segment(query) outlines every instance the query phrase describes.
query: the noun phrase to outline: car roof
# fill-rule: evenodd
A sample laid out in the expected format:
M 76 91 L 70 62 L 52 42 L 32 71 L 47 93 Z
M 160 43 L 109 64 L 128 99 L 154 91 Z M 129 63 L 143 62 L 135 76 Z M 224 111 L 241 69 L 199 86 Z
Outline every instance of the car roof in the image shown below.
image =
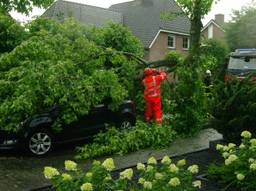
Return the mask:
M 235 52 L 231 52 L 230 55 L 230 56 L 235 57 L 247 57 L 245 56 L 250 57 L 256 57 L 256 48 L 252 48 L 248 49 L 236 49 Z

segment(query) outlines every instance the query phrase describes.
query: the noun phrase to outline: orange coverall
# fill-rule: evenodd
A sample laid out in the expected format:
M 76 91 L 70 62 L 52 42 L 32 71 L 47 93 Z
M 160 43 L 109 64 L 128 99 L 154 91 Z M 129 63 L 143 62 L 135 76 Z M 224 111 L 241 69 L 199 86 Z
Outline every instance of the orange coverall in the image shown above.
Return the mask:
M 153 112 L 155 118 L 155 122 L 159 124 L 162 124 L 162 120 L 161 101 L 161 94 L 160 85 L 161 81 L 166 79 L 166 74 L 164 71 L 160 71 L 160 73 L 159 75 L 152 73 L 148 75 L 146 75 L 142 81 L 142 83 L 144 86 L 144 98 L 146 102 L 146 107 L 145 114 L 146 122 L 150 122 L 151 117 Z M 155 71 L 157 70 L 152 70 Z

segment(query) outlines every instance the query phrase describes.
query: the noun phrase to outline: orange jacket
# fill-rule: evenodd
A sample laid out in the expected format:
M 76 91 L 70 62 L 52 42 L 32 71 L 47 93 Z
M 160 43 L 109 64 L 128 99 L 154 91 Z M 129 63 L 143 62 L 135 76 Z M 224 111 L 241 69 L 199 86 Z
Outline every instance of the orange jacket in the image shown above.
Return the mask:
M 144 99 L 147 101 L 156 101 L 154 102 L 160 101 L 161 97 L 161 93 L 160 86 L 161 81 L 166 79 L 166 73 L 164 71 L 160 71 L 160 74 L 158 75 L 149 75 L 145 77 L 142 81 L 142 83 L 144 86 Z

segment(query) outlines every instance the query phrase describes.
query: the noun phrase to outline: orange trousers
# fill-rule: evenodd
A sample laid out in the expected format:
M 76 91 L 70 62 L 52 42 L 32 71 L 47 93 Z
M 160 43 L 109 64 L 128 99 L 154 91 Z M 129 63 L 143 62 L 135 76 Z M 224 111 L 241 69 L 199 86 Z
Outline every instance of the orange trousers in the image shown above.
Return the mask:
M 161 105 L 161 101 L 153 101 L 145 100 L 146 102 L 145 116 L 146 120 L 147 123 L 151 122 L 151 117 L 153 112 L 153 114 L 155 119 L 155 123 L 162 124 L 162 116 Z

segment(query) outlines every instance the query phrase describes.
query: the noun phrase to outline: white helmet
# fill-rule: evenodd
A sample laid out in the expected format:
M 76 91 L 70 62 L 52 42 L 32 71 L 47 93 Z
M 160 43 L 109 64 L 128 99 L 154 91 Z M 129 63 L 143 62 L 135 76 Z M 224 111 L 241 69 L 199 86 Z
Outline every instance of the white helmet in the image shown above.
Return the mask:
M 211 71 L 210 70 L 206 70 L 206 74 L 211 75 Z

